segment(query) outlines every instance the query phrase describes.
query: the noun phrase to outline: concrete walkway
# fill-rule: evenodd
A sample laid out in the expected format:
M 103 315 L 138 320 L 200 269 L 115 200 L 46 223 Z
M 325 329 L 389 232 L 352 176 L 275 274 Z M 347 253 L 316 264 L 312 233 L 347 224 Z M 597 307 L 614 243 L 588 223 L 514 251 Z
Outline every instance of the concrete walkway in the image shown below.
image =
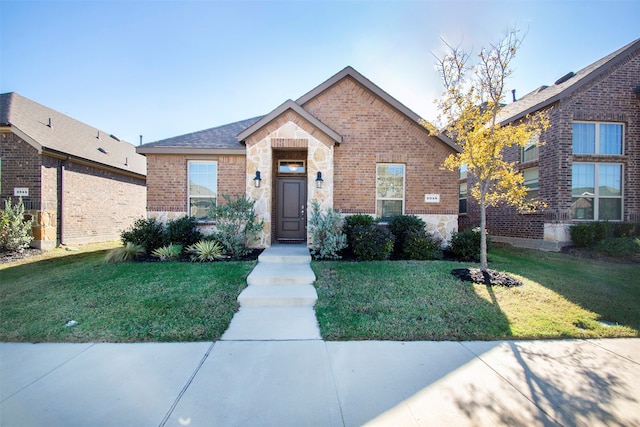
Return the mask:
M 313 283 L 316 278 L 310 266 L 311 258 L 307 244 L 295 244 L 279 245 L 275 244 L 264 250 L 259 257 L 259 262 L 247 278 L 248 287 L 243 290 L 238 298 L 240 309 L 233 319 L 228 329 L 223 335 L 221 339 L 225 341 L 258 340 L 321 340 L 319 328 L 313 307 L 318 297 Z
M 318 340 L 296 341 L 230 341 L 191 343 L 108 344 L 0 344 L 0 425 L 5 426 L 374 426 L 640 426 L 640 339 L 601 340 L 476 342 L 328 342 Z

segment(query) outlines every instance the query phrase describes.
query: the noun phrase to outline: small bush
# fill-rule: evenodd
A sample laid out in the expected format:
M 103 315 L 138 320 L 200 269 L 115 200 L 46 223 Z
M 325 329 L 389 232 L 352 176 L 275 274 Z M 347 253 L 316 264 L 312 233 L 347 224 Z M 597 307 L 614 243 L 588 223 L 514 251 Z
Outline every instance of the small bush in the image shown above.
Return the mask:
M 457 232 L 452 235 L 448 249 L 449 252 L 457 259 L 465 261 L 478 261 L 480 257 L 481 234 L 479 229 L 468 229 L 461 232 Z M 489 250 L 491 241 L 488 235 L 487 238 L 487 250 Z
M 353 245 L 352 250 L 357 259 L 361 261 L 380 260 L 385 260 L 389 258 L 393 250 L 394 242 L 393 238 L 389 230 L 378 225 L 371 225 L 367 226 L 359 225 L 354 227 L 352 231 L 353 235 Z
M 230 196 L 223 194 L 222 196 L 225 202 L 211 207 L 208 215 L 215 220 L 217 232 L 214 234 L 214 238 L 222 244 L 226 252 L 232 257 L 236 259 L 251 252 L 250 244 L 257 241 L 265 223 L 261 220 L 259 221 L 255 211 L 255 201 L 250 199 L 243 195 L 234 199 Z
M 426 224 L 421 218 L 413 215 L 399 215 L 394 217 L 389 224 L 389 228 L 395 239 L 394 246 L 394 254 L 400 258 L 407 259 L 405 255 L 405 240 L 410 233 L 420 233 L 425 230 Z
M 594 241 L 594 237 L 593 228 L 591 223 L 582 223 L 578 224 L 575 224 L 570 227 L 570 235 L 574 245 L 577 247 L 588 247 L 592 245 Z
M 342 217 L 340 213 L 327 208 L 324 213 L 320 211 L 320 205 L 315 200 L 312 204 L 312 214 L 309 220 L 309 224 L 312 243 L 310 250 L 311 254 L 314 258 L 319 260 L 328 259 L 340 259 L 339 252 L 347 246 L 347 237 L 343 232 Z
M 153 256 L 158 257 L 162 261 L 168 261 L 177 259 L 180 255 L 183 249 L 182 245 L 175 244 L 171 244 L 155 249 L 152 253 Z
M 185 216 L 178 219 L 172 220 L 168 222 L 165 233 L 165 244 L 179 244 L 185 247 L 189 246 L 201 240 L 202 239 L 202 235 L 198 229 L 198 224 L 196 218 L 191 216 Z
M 135 260 L 139 256 L 145 254 L 145 249 L 143 246 L 139 245 L 129 242 L 127 242 L 124 246 L 112 249 L 108 251 L 105 257 L 105 262 L 110 263 L 116 263 Z
M 345 216 L 343 226 L 343 231 L 346 236 L 347 240 L 347 245 L 352 248 L 353 245 L 353 231 L 354 227 L 359 226 L 371 226 L 379 222 L 375 218 L 369 215 L 365 214 L 357 214 L 353 215 Z
M 595 249 L 599 252 L 606 254 L 613 257 L 630 257 L 640 253 L 640 239 L 629 237 L 610 237 L 605 239 L 604 239 L 595 244 Z
M 32 239 L 31 227 L 32 225 L 32 220 L 25 220 L 24 210 L 24 206 L 21 198 L 19 198 L 18 203 L 12 206 L 11 197 L 5 201 L 5 208 L 0 214 L 0 252 L 18 252 L 22 251 L 28 246 Z
M 152 254 L 154 250 L 158 249 L 164 245 L 164 225 L 153 218 L 148 219 L 139 219 L 134 222 L 133 226 L 121 233 L 121 237 L 123 244 L 130 243 L 136 244 L 144 247 L 147 254 Z
M 207 239 L 209 240 L 202 240 L 188 247 L 186 251 L 192 254 L 191 259 L 192 261 L 205 262 L 209 262 L 226 258 L 223 252 L 223 246 L 218 241 Z
M 442 240 L 436 236 L 430 235 L 423 230 L 412 230 L 404 234 L 404 243 L 402 251 L 402 259 L 421 260 L 434 260 L 442 258 L 442 249 L 441 251 Z

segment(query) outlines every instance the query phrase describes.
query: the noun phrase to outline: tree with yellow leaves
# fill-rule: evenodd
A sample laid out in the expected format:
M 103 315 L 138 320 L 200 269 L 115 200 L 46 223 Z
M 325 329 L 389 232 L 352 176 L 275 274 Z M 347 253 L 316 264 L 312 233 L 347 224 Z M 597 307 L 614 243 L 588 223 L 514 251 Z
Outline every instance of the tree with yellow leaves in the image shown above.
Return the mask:
M 470 55 L 459 47 L 453 47 L 446 43 L 447 53 L 437 60 L 437 68 L 443 81 L 444 91 L 438 103 L 441 122 L 445 123 L 441 131 L 454 139 L 461 146 L 461 152 L 449 156 L 444 163 L 445 168 L 453 171 L 466 165 L 468 175 L 472 175 L 475 181 L 468 194 L 479 202 L 480 210 L 480 222 L 481 242 L 480 269 L 484 272 L 488 270 L 487 252 L 486 207 L 506 203 L 522 209 L 535 209 L 534 203 L 526 199 L 528 189 L 524 184 L 523 174 L 519 171 L 516 162 L 509 162 L 504 159 L 505 150 L 513 146 L 527 147 L 548 125 L 548 117 L 544 111 L 526 117 L 518 122 L 501 125 L 498 121 L 498 115 L 504 104 L 506 79 L 513 74 L 511 64 L 523 41 L 518 36 L 518 30 L 513 29 L 501 41 L 481 50 L 476 63 L 471 64 Z

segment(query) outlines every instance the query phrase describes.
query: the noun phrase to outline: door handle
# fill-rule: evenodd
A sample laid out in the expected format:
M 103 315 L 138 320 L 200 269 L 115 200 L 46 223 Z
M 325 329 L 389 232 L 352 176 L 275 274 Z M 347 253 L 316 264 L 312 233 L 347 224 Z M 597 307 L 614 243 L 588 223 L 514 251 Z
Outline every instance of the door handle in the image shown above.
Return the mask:
M 300 212 L 300 218 L 304 218 L 305 210 L 305 209 L 304 205 L 301 205 Z

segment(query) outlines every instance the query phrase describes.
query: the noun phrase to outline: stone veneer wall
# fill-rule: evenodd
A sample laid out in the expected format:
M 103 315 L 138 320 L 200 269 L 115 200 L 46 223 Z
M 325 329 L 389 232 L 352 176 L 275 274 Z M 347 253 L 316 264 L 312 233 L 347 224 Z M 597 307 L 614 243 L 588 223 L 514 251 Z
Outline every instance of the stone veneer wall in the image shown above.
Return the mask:
M 273 186 L 274 182 L 273 149 L 307 150 L 306 172 L 307 176 L 307 211 L 310 217 L 312 201 L 320 202 L 321 209 L 333 208 L 333 145 L 325 139 L 324 142 L 318 139 L 310 131 L 310 124 L 293 112 L 288 112 L 277 118 L 271 124 L 266 126 L 268 130 L 250 138 L 247 142 L 246 190 L 248 197 L 256 201 L 256 211 L 260 219 L 265 222 L 262 237 L 259 243 L 260 247 L 270 246 L 273 242 Z M 256 188 L 253 181 L 256 171 L 260 171 L 262 179 L 261 188 Z M 320 190 L 316 188 L 315 181 L 318 171 L 322 172 L 323 186 Z

